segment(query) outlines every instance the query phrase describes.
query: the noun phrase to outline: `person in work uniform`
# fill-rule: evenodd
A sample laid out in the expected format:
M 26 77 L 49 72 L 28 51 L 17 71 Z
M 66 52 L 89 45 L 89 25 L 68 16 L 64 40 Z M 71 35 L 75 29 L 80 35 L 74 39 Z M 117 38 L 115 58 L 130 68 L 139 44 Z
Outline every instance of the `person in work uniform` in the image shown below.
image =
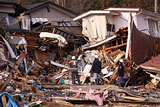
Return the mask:
M 95 84 L 98 85 L 100 84 L 100 80 L 101 66 L 101 62 L 98 58 L 98 55 L 95 55 L 95 58 L 92 65 L 92 70 L 95 81 Z
M 121 59 L 120 58 L 119 63 L 120 61 L 118 69 L 118 74 L 117 74 L 119 78 L 120 86 L 123 87 L 124 87 L 124 78 L 123 80 L 124 74 L 124 70 L 123 59 Z
M 72 84 L 74 84 L 75 85 L 76 83 L 75 76 L 77 80 L 79 85 L 80 85 L 80 82 L 78 74 L 78 68 L 76 59 L 75 55 L 74 57 L 73 55 L 71 59 L 73 59 L 69 62 L 72 74 Z

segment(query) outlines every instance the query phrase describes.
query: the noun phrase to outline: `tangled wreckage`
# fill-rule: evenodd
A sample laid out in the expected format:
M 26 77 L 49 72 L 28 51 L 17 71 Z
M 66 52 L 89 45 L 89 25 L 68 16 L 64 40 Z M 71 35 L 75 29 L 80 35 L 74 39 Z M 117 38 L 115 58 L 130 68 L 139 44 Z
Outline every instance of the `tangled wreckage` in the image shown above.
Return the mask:
M 19 4 L 2 2 L 0 5 L 6 4 L 10 8 L 0 15 L 0 27 L 1 31 L 0 40 L 0 87 L 0 102 L 0 106 L 3 105 L 4 107 L 9 103 L 14 107 L 15 105 L 27 107 L 39 105 L 46 106 L 52 105 L 69 106 L 73 106 L 76 104 L 88 104 L 95 101 L 100 106 L 105 104 L 110 105 L 116 105 L 117 103 L 144 104 L 159 104 L 159 99 L 160 93 L 159 89 L 160 73 L 160 39 L 159 30 L 160 15 L 137 8 L 110 8 L 102 10 L 89 11 L 76 17 L 71 11 L 58 6 L 51 2 L 39 3 L 37 5 L 27 6 L 25 8 L 21 7 L 25 12 L 23 12 L 18 16 L 16 15 L 20 12 L 17 8 L 14 14 L 13 6 L 19 7 Z M 100 85 L 94 85 L 92 76 L 91 75 L 91 69 L 95 54 L 99 56 L 102 64 L 101 77 Z M 70 67 L 68 63 L 73 55 L 77 57 L 78 63 L 78 72 L 80 79 L 81 85 L 72 85 Z M 125 73 L 124 78 L 125 82 L 125 86 L 120 88 L 117 75 L 119 59 L 124 59 Z M 47 10 L 49 15 L 52 10 L 57 11 L 57 18 L 53 21 L 52 18 L 44 17 L 41 18 L 39 12 L 45 12 Z M 60 21 L 59 17 L 63 17 L 65 16 L 68 21 Z M 82 25 L 81 27 L 78 21 L 82 19 Z M 15 20 L 10 21 L 9 17 Z M 20 19 L 18 23 L 16 17 Z M 21 22 L 21 27 L 17 24 Z M 16 25 L 12 22 L 17 22 Z M 9 93 L 13 96 L 11 97 L 8 93 Z

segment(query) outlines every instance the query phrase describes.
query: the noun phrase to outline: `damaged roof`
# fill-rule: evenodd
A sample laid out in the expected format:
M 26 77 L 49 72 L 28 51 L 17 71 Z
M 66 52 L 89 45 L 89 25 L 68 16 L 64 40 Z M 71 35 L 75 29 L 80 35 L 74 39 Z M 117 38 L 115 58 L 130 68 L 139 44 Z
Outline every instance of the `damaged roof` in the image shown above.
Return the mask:
M 112 8 L 108 8 L 104 10 L 110 11 L 123 12 L 135 12 L 140 13 L 151 16 L 156 17 L 158 17 L 159 19 L 160 15 L 160 14 L 146 10 L 139 8 L 114 8 L 110 7 Z
M 25 8 L 27 9 L 26 13 L 30 13 L 38 9 L 45 7 L 49 5 L 51 5 L 57 8 L 67 12 L 73 15 L 77 16 L 77 14 L 72 11 L 58 5 L 54 3 L 49 1 L 50 2 L 43 2 L 30 5 L 26 5 Z
M 160 54 L 157 56 L 153 57 L 149 60 L 141 64 L 140 66 L 150 67 L 159 68 L 160 70 Z
M 103 14 L 109 14 L 116 15 L 120 15 L 120 13 L 118 12 L 109 11 L 105 10 L 92 10 L 87 12 L 86 12 L 74 18 L 73 21 L 76 21 L 81 19 L 90 15 Z
M 7 13 L 15 13 L 15 9 L 14 11 L 15 7 L 13 6 L 19 5 L 13 2 L 0 1 L 0 12 Z
M 15 3 L 17 2 L 12 2 L 0 1 L 0 12 L 5 13 L 11 13 L 15 15 L 13 16 L 19 16 L 22 12 L 23 14 L 24 8 L 25 7 L 23 7 L 19 4 Z
M 118 15 L 122 14 L 119 12 L 132 12 L 141 13 L 146 15 L 155 17 L 156 18 L 160 18 L 160 14 L 152 12 L 139 8 L 106 8 L 108 9 L 100 10 L 92 10 L 84 13 L 74 18 L 73 21 L 76 21 L 81 19 L 90 15 L 105 14 Z
M 4 1 L 0 1 L 0 4 L 7 5 L 17 5 L 17 3 L 15 2 L 10 2 Z

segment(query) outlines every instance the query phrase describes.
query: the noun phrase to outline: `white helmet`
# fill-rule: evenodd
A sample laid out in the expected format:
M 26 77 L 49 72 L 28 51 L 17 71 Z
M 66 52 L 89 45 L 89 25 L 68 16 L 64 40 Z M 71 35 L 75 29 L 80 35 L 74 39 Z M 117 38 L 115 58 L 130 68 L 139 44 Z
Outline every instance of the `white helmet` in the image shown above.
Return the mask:
M 75 60 L 77 58 L 74 56 L 72 56 L 72 60 Z
M 118 60 L 122 63 L 123 61 L 123 59 Z
M 98 58 L 98 55 L 95 55 L 95 58 Z

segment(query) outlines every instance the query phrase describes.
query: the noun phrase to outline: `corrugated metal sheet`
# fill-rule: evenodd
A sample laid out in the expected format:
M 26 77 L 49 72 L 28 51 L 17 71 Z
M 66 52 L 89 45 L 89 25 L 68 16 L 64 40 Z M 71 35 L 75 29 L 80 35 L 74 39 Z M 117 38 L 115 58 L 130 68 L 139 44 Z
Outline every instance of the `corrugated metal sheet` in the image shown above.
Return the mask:
M 141 32 L 138 30 L 137 29 L 134 23 L 133 26 L 131 40 L 131 54 L 132 62 L 134 62 L 139 65 L 140 64 L 145 62 L 151 59 L 152 56 L 155 55 L 159 54 L 160 53 L 159 49 L 160 51 L 160 38 L 151 36 L 152 35 L 143 34 L 145 33 Z
M 151 67 L 160 68 L 160 54 L 157 56 L 153 57 L 149 60 L 146 62 L 141 64 L 141 66 Z

